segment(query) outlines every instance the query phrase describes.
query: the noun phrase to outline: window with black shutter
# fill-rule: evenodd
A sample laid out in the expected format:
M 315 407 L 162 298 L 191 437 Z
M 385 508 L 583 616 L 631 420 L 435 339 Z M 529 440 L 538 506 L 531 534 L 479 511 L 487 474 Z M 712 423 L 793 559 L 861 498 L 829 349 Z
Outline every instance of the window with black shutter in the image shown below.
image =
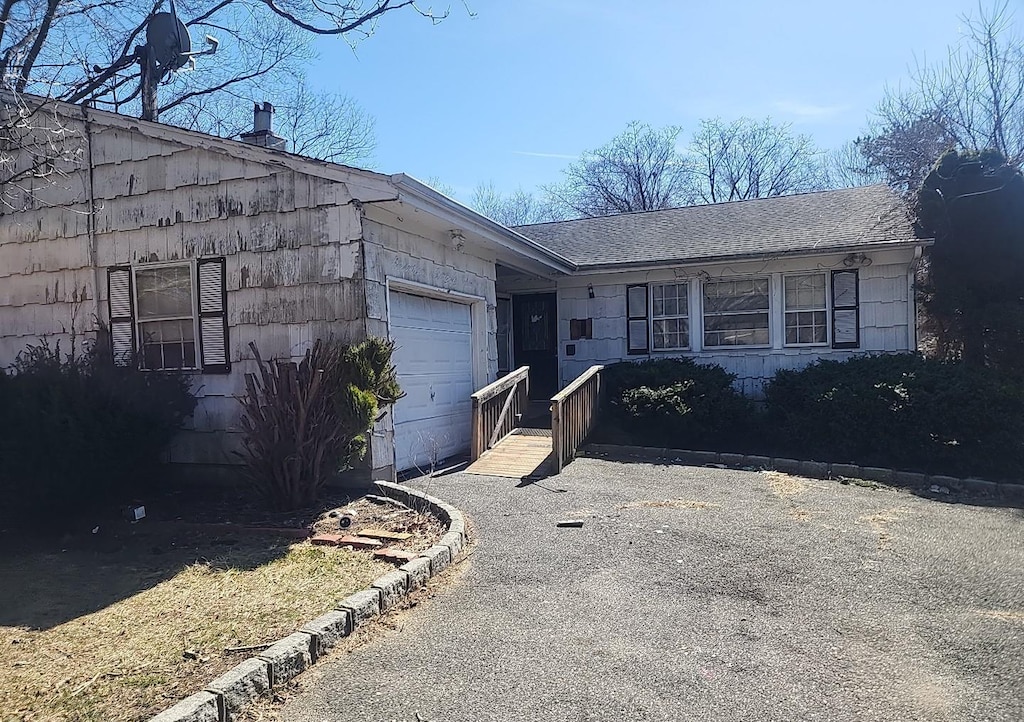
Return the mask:
M 832 271 L 832 347 L 838 349 L 859 348 L 859 275 L 857 270 Z
M 649 354 L 648 288 L 646 284 L 627 286 L 627 354 Z

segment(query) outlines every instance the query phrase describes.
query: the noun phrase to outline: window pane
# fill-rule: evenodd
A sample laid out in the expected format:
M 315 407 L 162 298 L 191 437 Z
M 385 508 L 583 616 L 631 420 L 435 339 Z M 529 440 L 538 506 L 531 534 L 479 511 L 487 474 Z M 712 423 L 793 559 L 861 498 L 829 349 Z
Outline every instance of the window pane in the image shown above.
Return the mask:
M 647 324 L 646 320 L 632 320 L 628 321 L 629 327 L 629 350 L 647 350 Z
M 689 347 L 689 327 L 688 320 L 684 318 L 657 320 L 653 322 L 653 348 L 658 349 L 684 349 Z
M 139 323 L 139 330 L 142 346 L 142 362 L 145 369 L 196 368 L 194 329 L 193 320 L 188 320 Z
M 718 281 L 706 282 L 703 287 L 705 313 L 725 312 L 734 313 L 748 311 L 767 311 L 769 306 L 768 279 L 748 279 L 733 281 Z
M 827 311 L 801 311 L 799 312 L 787 312 L 785 316 L 786 332 L 786 344 L 814 344 L 827 342 Z
M 769 319 L 767 313 L 748 313 L 705 317 L 705 346 L 765 345 L 769 344 Z
M 857 285 L 858 275 L 856 271 L 844 271 L 833 274 L 833 303 L 835 307 L 855 307 L 857 303 Z
M 826 278 L 824 274 L 811 274 L 799 276 L 788 276 L 784 278 L 785 292 L 785 302 L 786 310 L 813 309 L 824 309 L 826 305 Z
M 646 286 L 633 286 L 628 289 L 628 316 L 631 318 L 639 318 L 646 317 L 646 299 L 647 290 Z
M 656 285 L 652 287 L 653 302 L 652 307 L 652 316 L 657 317 L 663 317 L 686 316 L 688 312 L 687 301 L 687 284 L 670 284 Z
M 193 312 L 192 297 L 191 266 L 177 266 L 138 270 L 135 275 L 137 287 L 138 315 L 140 319 L 162 317 L 191 316 Z

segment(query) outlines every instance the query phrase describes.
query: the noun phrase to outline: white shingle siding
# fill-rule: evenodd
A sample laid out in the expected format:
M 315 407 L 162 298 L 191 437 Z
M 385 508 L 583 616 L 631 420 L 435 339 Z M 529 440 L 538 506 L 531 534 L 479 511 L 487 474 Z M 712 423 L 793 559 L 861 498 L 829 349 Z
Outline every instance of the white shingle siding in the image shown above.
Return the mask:
M 798 369 L 819 358 L 845 359 L 864 352 L 896 352 L 913 350 L 911 290 L 908 285 L 908 267 L 913 259 L 913 249 L 871 253 L 872 264 L 859 267 L 861 344 L 857 350 L 837 350 L 827 346 L 805 347 L 784 347 L 782 336 L 784 326 L 781 293 L 773 293 L 772 322 L 772 348 L 746 348 L 655 352 L 645 356 L 626 354 L 626 285 L 638 283 L 666 283 L 688 281 L 691 285 L 690 325 L 699 328 L 702 321 L 700 304 L 691 302 L 699 296 L 700 272 L 715 278 L 730 276 L 771 276 L 774 290 L 780 289 L 782 276 L 789 273 L 824 272 L 844 268 L 842 255 L 693 267 L 566 278 L 561 281 L 558 288 L 560 380 L 563 387 L 593 364 L 607 364 L 627 360 L 685 355 L 703 362 L 718 364 L 737 376 L 737 387 L 749 395 L 758 396 L 765 382 L 779 369 Z M 593 338 L 571 341 L 569 335 L 569 318 L 593 318 Z M 575 344 L 575 356 L 566 356 L 566 344 Z M 588 298 L 587 282 L 592 284 L 595 298 Z
M 238 446 L 238 396 L 244 393 L 243 374 L 253 369 L 247 344 L 255 340 L 264 356 L 301 355 L 317 337 L 362 338 L 364 298 L 359 278 L 361 219 L 344 184 L 270 164 L 235 158 L 223 153 L 147 136 L 140 131 L 96 126 L 92 137 L 95 214 L 95 269 L 91 265 L 88 206 L 80 202 L 87 197 L 87 172 L 78 170 L 69 182 L 46 187 L 47 200 L 65 209 L 32 209 L 5 217 L 4 233 L 0 235 L 0 364 L 8 365 L 25 346 L 45 336 L 67 348 L 73 317 L 77 333 L 92 331 L 95 318 L 107 322 L 106 270 L 109 266 L 225 255 L 231 374 L 222 376 L 204 374 L 196 378 L 200 400 L 189 432 L 181 434 L 170 454 L 172 461 L 235 463 L 229 451 Z

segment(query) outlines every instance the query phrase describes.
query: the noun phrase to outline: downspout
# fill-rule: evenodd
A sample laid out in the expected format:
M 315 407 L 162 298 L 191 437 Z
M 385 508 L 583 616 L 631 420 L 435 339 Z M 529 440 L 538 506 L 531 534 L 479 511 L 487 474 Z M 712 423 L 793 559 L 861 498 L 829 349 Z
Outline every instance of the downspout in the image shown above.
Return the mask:
M 94 161 L 92 137 L 92 127 L 87 107 L 84 103 L 81 108 L 86 144 L 88 213 L 87 222 L 88 253 L 89 263 L 93 270 L 94 282 L 95 319 L 98 330 L 103 324 L 100 305 L 100 293 L 102 276 L 98 263 L 98 247 L 96 229 L 96 215 L 94 165 Z
M 914 257 L 908 265 L 907 273 L 909 310 L 908 329 L 909 350 L 915 353 L 919 351 L 918 344 L 918 319 L 916 277 L 917 272 L 920 267 L 923 255 L 923 245 L 915 246 Z

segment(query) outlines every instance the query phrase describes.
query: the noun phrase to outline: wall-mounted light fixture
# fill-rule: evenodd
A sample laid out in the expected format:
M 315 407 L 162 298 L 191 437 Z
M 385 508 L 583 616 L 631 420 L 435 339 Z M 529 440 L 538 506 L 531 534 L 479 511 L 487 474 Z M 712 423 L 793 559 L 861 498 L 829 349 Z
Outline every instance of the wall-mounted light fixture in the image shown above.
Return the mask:
M 595 294 L 593 285 L 592 284 L 588 284 L 587 289 L 588 293 L 588 297 L 591 299 L 595 299 Z

